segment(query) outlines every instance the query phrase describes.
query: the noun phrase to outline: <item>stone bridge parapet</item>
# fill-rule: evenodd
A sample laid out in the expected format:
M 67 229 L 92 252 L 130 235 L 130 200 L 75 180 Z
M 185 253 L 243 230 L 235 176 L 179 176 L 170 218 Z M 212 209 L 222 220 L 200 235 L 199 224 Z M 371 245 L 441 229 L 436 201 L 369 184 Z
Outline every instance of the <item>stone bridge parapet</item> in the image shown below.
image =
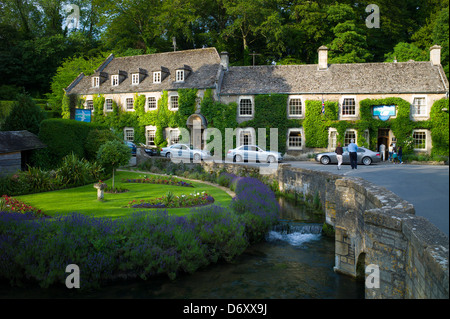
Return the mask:
M 366 288 L 365 295 L 367 299 L 416 299 L 421 298 L 438 299 L 449 298 L 449 273 L 448 269 L 449 249 L 449 239 L 445 234 L 423 217 L 416 216 L 413 205 L 383 187 L 375 185 L 360 178 L 346 177 L 330 173 L 290 167 L 290 164 L 280 164 L 277 169 L 265 175 L 270 180 L 276 180 L 281 190 L 294 190 L 306 196 L 319 196 L 326 218 L 326 222 L 335 227 L 335 271 L 355 277 L 365 277 L 366 266 L 375 265 L 379 271 L 379 288 Z M 223 170 L 240 175 L 258 174 L 259 167 L 220 163 L 210 164 L 203 164 L 205 170 Z

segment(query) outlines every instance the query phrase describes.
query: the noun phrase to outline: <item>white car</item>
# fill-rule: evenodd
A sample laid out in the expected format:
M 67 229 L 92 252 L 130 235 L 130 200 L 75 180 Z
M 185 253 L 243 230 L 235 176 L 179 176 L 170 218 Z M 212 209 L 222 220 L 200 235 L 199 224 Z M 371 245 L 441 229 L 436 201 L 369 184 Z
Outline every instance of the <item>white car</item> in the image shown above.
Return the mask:
M 205 151 L 200 149 L 194 149 L 193 147 L 186 144 L 174 144 L 167 147 L 162 148 L 160 152 L 161 156 L 169 158 L 184 158 L 193 159 L 197 161 L 202 160 L 209 159 L 211 156 L 210 152 Z
M 281 153 L 272 151 L 266 151 L 256 145 L 244 145 L 234 149 L 230 149 L 226 154 L 227 160 L 230 160 L 234 162 L 250 161 L 257 162 L 255 161 L 264 162 L 270 162 L 268 163 L 277 162 L 281 162 L 283 158 Z

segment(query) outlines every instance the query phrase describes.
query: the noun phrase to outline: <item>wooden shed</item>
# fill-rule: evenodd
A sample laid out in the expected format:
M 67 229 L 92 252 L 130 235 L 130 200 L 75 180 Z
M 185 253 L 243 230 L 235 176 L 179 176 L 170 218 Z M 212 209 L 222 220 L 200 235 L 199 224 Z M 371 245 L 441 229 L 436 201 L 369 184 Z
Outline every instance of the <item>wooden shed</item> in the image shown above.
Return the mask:
M 25 130 L 20 131 L 0 131 L 0 176 L 4 176 L 18 171 L 19 170 L 25 170 L 26 166 L 29 162 L 32 150 L 38 149 L 47 147 L 41 142 L 36 135 Z

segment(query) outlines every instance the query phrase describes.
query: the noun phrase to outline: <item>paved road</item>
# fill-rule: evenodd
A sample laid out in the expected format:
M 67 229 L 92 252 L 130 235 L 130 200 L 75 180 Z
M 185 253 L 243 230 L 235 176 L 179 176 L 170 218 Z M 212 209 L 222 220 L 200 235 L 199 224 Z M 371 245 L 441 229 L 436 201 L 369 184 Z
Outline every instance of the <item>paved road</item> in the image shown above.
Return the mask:
M 328 171 L 340 175 L 360 177 L 368 181 L 386 188 L 415 206 L 416 215 L 425 217 L 448 236 L 449 234 L 449 166 L 445 165 L 422 165 L 402 164 L 382 163 L 368 166 L 358 165 L 358 169 L 352 170 L 350 165 L 343 165 L 341 170 L 337 170 L 337 165 L 323 165 L 316 162 L 301 161 L 297 162 L 285 162 L 295 167 L 317 170 Z

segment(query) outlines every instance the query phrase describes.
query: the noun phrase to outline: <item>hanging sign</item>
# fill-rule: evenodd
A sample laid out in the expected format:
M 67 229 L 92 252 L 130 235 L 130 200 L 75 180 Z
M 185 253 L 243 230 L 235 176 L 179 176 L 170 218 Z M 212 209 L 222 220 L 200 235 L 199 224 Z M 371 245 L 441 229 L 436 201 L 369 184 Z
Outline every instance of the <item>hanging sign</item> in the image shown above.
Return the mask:
M 75 109 L 75 120 L 78 121 L 87 122 L 91 122 L 91 110 L 87 109 Z
M 373 109 L 373 116 L 378 116 L 379 119 L 383 121 L 384 121 L 388 120 L 391 116 L 395 116 L 396 114 L 396 106 L 394 105 L 382 105 L 378 106 L 374 106 Z

